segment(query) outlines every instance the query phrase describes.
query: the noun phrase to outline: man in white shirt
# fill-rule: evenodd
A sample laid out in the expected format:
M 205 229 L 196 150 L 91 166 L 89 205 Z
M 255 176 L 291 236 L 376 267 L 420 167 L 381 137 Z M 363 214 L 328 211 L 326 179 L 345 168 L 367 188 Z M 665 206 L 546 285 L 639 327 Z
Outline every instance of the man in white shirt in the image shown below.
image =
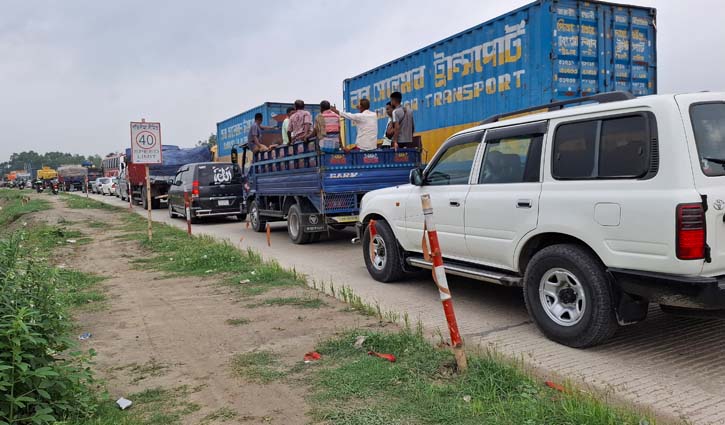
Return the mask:
M 360 113 L 350 113 L 343 111 L 339 111 L 333 106 L 331 110 L 344 118 L 351 120 L 353 124 L 357 126 L 357 136 L 354 146 L 348 146 L 344 149 L 348 151 L 356 146 L 359 150 L 366 151 L 377 149 L 377 140 L 378 122 L 377 114 L 369 110 L 370 104 L 369 99 L 360 99 L 358 107 Z

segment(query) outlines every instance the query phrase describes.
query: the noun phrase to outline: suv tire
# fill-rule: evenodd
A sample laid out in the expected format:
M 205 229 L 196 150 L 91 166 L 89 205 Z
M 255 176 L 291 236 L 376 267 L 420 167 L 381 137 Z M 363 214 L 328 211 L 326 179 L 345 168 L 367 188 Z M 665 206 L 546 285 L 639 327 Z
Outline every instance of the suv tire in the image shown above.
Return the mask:
M 528 264 L 524 278 L 524 297 L 527 309 L 540 331 L 550 339 L 562 344 L 576 348 L 583 348 L 600 344 L 612 336 L 618 328 L 610 282 L 605 270 L 598 259 L 586 250 L 574 244 L 562 244 L 547 247 L 538 252 Z
M 403 267 L 403 255 L 394 233 L 387 222 L 384 220 L 378 220 L 376 224 L 377 235 L 372 248 L 369 226 L 365 226 L 362 240 L 363 254 L 366 267 L 369 273 L 375 280 L 386 283 L 393 282 L 401 279 L 405 274 Z
M 302 213 L 299 204 L 295 204 L 290 207 L 288 214 L 288 234 L 292 242 L 296 244 L 306 244 L 310 242 L 312 234 L 305 232 L 302 228 Z
M 249 211 L 250 213 L 250 220 L 252 228 L 256 232 L 264 232 L 266 229 L 266 221 L 262 219 L 259 213 L 259 207 L 257 201 L 253 200 L 250 205 Z

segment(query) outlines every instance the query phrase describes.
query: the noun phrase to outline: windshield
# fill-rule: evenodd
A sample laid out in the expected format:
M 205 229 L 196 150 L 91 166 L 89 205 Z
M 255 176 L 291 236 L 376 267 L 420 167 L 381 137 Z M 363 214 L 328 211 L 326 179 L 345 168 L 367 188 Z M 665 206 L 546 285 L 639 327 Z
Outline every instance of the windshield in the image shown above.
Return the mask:
M 209 186 L 225 184 L 242 184 L 242 177 L 238 165 L 232 164 L 215 164 L 213 165 L 203 165 L 198 167 L 198 181 L 201 186 Z
M 110 182 L 111 180 L 108 178 L 103 178 L 99 179 L 99 181 L 101 184 L 106 184 Z
M 701 167 L 703 172 L 707 176 L 721 176 L 725 175 L 725 103 L 707 103 L 703 104 L 695 104 L 690 109 L 691 119 Z

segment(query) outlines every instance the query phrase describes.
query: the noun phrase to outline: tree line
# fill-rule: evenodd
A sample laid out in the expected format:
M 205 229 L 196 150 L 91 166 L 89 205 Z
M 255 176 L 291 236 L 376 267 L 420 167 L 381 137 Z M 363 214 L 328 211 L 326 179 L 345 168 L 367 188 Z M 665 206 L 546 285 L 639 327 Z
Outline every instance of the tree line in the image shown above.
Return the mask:
M 0 163 L 0 170 L 3 174 L 15 170 L 31 169 L 34 170 L 39 169 L 43 166 L 47 166 L 55 169 L 62 165 L 76 164 L 79 165 L 85 162 L 90 162 L 96 167 L 100 167 L 102 159 L 101 155 L 91 155 L 87 156 L 61 152 L 49 152 L 42 154 L 32 151 L 26 151 L 18 153 L 13 153 L 7 161 Z

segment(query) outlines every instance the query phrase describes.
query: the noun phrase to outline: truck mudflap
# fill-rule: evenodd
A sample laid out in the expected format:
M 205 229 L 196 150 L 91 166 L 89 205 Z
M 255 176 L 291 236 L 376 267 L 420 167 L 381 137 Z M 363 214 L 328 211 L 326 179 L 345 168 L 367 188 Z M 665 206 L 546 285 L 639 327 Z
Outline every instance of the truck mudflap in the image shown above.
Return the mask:
M 301 223 L 302 231 L 306 233 L 315 233 L 327 231 L 327 224 L 324 215 L 319 213 L 302 213 L 301 216 Z
M 725 310 L 725 276 L 712 277 L 696 276 L 682 276 L 659 273 L 610 268 L 609 272 L 613 277 L 616 284 L 623 292 L 643 298 L 651 302 L 668 306 L 707 310 Z

